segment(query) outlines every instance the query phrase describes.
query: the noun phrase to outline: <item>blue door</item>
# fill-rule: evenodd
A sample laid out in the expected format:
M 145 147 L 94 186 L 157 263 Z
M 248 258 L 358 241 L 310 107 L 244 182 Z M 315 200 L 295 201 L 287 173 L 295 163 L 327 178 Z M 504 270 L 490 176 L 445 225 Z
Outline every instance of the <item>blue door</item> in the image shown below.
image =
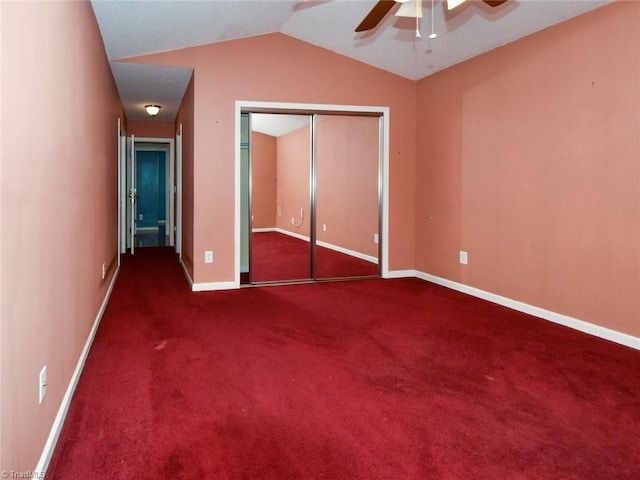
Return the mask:
M 166 220 L 166 156 L 165 152 L 159 151 L 148 151 L 138 150 L 136 157 L 136 173 L 138 198 L 137 213 L 137 231 L 157 231 L 161 225 L 164 227 Z

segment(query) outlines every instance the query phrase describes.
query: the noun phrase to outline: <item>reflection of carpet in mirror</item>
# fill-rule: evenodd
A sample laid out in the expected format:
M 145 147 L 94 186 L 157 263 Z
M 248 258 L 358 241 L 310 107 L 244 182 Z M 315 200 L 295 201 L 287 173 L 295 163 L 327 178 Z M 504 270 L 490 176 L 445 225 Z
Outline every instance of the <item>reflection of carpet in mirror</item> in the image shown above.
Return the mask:
M 252 236 L 252 258 L 251 273 L 253 282 L 292 280 L 310 279 L 310 246 L 309 242 L 277 232 L 254 232 Z M 316 262 L 317 278 L 328 278 L 378 275 L 378 265 L 358 258 L 323 247 L 317 247 Z

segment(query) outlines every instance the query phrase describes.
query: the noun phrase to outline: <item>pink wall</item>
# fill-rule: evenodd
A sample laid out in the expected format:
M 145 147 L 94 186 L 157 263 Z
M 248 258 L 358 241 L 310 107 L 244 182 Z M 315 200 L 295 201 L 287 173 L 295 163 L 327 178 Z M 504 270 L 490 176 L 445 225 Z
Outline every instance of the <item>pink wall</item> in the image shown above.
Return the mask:
M 252 228 L 276 228 L 276 214 L 277 210 L 276 201 L 276 138 L 271 136 L 256 132 L 252 132 L 251 137 L 252 212 L 253 217 Z
M 235 101 L 240 100 L 355 105 L 382 105 L 390 107 L 392 118 L 390 134 L 390 269 L 412 268 L 414 264 L 414 191 L 413 187 L 415 155 L 415 105 L 416 83 L 282 34 L 269 34 L 239 40 L 207 45 L 130 59 L 135 62 L 194 67 L 195 82 L 194 137 L 194 191 L 196 214 L 194 238 L 194 250 L 197 260 L 194 266 L 196 282 L 224 282 L 234 280 L 234 252 L 237 247 L 234 242 Z M 214 250 L 214 264 L 203 264 L 203 250 Z
M 193 76 L 188 85 L 176 118 L 175 131 L 177 131 L 179 125 L 182 124 L 182 229 L 181 253 L 182 260 L 192 279 L 194 274 L 193 270 L 195 221 L 194 214 L 194 93 L 194 81 Z
M 2 446 L 0 470 L 27 471 L 35 468 L 71 377 L 100 307 L 117 264 L 117 119 L 122 112 L 91 5 L 87 2 L 2 2 L 1 30 L 2 36 L 1 170 L 2 174 L 2 283 L 1 405 Z M 42 404 L 38 404 L 38 374 L 45 364 L 48 368 L 48 392 Z M 101 272 L 103 262 L 109 267 L 107 278 L 102 281 Z
M 426 78 L 418 83 L 418 110 L 416 216 L 416 267 L 422 271 L 635 336 L 640 336 L 640 171 L 639 113 L 640 99 L 640 2 L 617 2 Z M 458 250 L 469 252 L 469 265 L 458 264 Z
M 160 138 L 175 138 L 175 126 L 174 122 L 164 122 L 153 120 L 129 120 L 127 123 L 127 135 L 134 135 L 137 137 Z
M 277 204 L 281 209 L 281 215 L 277 217 L 277 227 L 308 238 L 310 234 L 310 149 L 311 142 L 310 131 L 308 126 L 281 136 L 277 138 Z M 304 218 L 301 218 L 301 208 L 303 210 Z M 293 218 L 296 225 L 291 224 Z
M 2 278 L 4 276 L 0 270 L 0 472 L 4 469 L 4 463 L 2 459 L 4 456 L 4 448 L 2 420 L 4 409 L 4 360 L 3 362 L 4 350 L 3 348 L 4 342 L 2 333 L 3 329 L 3 321 L 4 313 L 2 297 L 3 299 Z M 3 105 L 3 99 L 4 95 L 2 87 L 2 66 L 4 65 L 3 56 L 4 51 L 2 30 L 3 20 L 3 2 L 0 2 L 0 106 Z M 2 120 L 4 112 L 0 111 L 0 186 L 3 185 L 2 165 L 3 153 L 2 147 L 3 143 L 2 139 L 4 130 Z M 0 194 L 0 225 L 2 225 L 3 209 L 3 195 Z M 0 231 L 0 252 L 3 252 L 2 247 L 2 236 Z

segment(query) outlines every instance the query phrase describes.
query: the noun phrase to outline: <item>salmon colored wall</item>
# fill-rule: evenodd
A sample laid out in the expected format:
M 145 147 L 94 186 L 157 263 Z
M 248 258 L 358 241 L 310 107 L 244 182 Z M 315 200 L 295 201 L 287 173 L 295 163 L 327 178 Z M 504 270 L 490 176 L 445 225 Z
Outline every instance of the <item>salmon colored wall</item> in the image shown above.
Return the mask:
M 252 132 L 251 137 L 251 164 L 252 186 L 252 212 L 253 217 L 252 228 L 275 228 L 277 211 L 276 200 L 276 138 L 271 136 L 256 132 Z
M 137 137 L 160 138 L 174 138 L 176 130 L 174 122 L 164 122 L 152 120 L 129 120 L 127 123 L 127 135 L 134 135 Z
M 194 107 L 195 103 L 194 90 L 194 78 L 192 77 L 188 85 L 176 118 L 175 131 L 179 130 L 178 126 L 182 124 L 182 230 L 181 252 L 182 261 L 189 273 L 190 277 L 195 278 L 193 269 L 195 220 L 194 215 Z
M 3 349 L 4 342 L 2 333 L 4 320 L 3 322 L 2 280 L 3 276 L 0 270 L 0 471 L 2 471 L 4 463 L 2 460 L 4 451 L 3 444 L 3 429 L 1 425 L 4 409 L 4 388 Z M 4 2 L 0 2 L 0 105 L 3 105 L 2 73 L 3 57 L 3 37 L 2 33 L 3 17 L 3 6 Z M 0 186 L 3 185 L 2 166 L 2 161 L 4 157 L 2 154 L 2 140 L 3 132 L 2 111 L 0 111 Z M 0 193 L 0 226 L 2 225 L 3 209 L 2 196 Z M 2 252 L 2 236 L 0 231 L 0 252 Z
M 281 215 L 277 217 L 277 227 L 294 233 L 309 238 L 310 234 L 310 151 L 311 140 L 310 129 L 307 125 L 277 138 L 276 146 L 277 162 L 277 206 L 281 208 Z M 301 209 L 303 209 L 304 218 L 301 218 Z M 295 225 L 291 224 L 294 219 Z
M 634 336 L 640 336 L 640 114 L 640 2 L 616 2 L 421 80 L 418 85 L 418 109 L 416 217 L 416 269 Z M 458 250 L 469 251 L 468 266 L 458 264 Z
M 117 118 L 123 114 L 90 2 L 2 2 L 2 101 L 1 105 L 2 211 L 2 278 L 1 413 L 2 445 L 0 470 L 32 471 L 36 466 L 68 385 L 117 265 Z M 38 404 L 38 375 L 44 364 L 48 369 L 47 394 L 42 404 Z M 109 267 L 107 278 L 102 280 L 101 271 L 103 262 Z
M 378 184 L 379 172 L 379 117 L 329 116 L 319 121 L 317 127 L 317 239 L 321 241 L 374 257 L 378 257 L 378 246 L 374 241 L 374 234 L 379 232 Z M 323 224 L 327 225 L 327 230 L 323 231 Z
M 234 222 L 235 216 L 235 104 L 236 100 L 354 105 L 389 106 L 391 114 L 390 133 L 390 269 L 405 269 L 414 267 L 414 213 L 415 113 L 416 83 L 307 43 L 276 33 L 128 59 L 140 63 L 195 67 L 194 141 L 194 197 L 196 214 L 194 248 L 196 257 L 195 278 L 197 282 L 233 282 L 235 266 Z M 204 264 L 204 250 L 213 250 L 214 264 Z

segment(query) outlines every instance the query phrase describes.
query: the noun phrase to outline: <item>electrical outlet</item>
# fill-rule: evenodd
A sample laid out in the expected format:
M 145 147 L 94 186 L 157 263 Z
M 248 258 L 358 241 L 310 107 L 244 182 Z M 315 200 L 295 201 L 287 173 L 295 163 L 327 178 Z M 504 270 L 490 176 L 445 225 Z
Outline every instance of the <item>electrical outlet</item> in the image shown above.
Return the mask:
M 374 243 L 377 244 L 379 243 L 379 234 L 375 233 L 377 234 L 374 234 Z
M 39 374 L 39 403 L 41 404 L 46 394 L 47 388 L 47 369 L 46 364 L 42 369 Z
M 468 253 L 465 251 L 460 251 L 459 254 L 459 260 L 460 264 L 468 265 Z
M 326 232 L 327 230 L 327 225 L 325 224 L 323 224 L 322 228 L 323 232 Z
M 104 263 L 103 262 L 101 271 L 102 279 L 104 280 L 106 276 L 106 264 Z
M 143 214 L 139 214 L 139 220 L 142 221 L 143 219 Z
M 205 251 L 204 254 L 204 259 L 205 263 L 209 264 L 213 263 L 213 255 L 212 251 Z

